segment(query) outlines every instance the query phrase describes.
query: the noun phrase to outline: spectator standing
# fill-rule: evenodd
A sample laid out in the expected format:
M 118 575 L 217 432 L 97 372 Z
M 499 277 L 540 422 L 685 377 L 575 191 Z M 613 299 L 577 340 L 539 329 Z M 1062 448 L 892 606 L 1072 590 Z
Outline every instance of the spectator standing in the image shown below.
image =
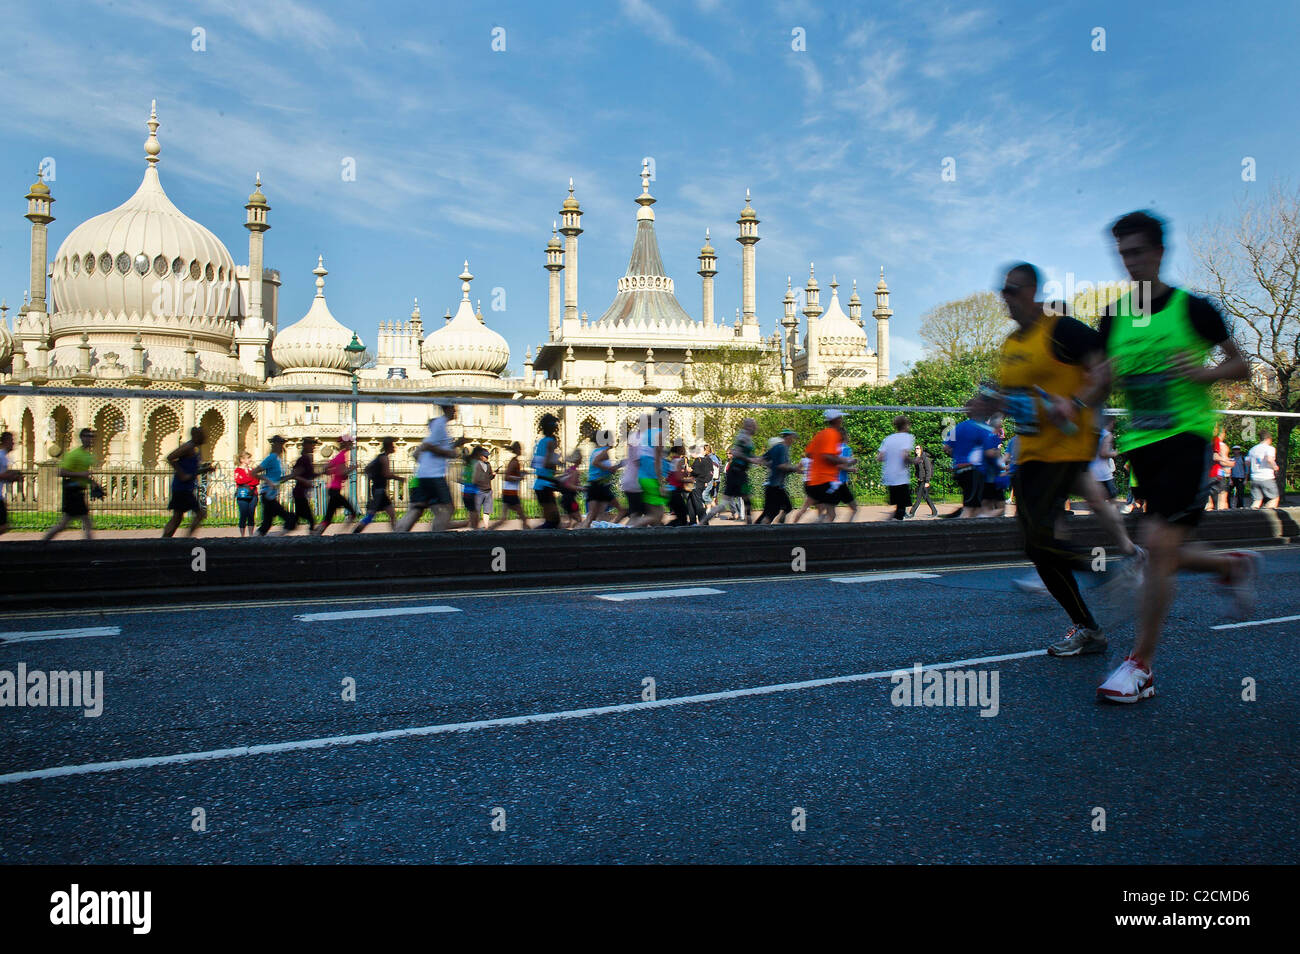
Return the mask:
M 938 516 L 938 511 L 930 495 L 930 489 L 933 476 L 933 457 L 926 451 L 922 445 L 918 444 L 914 447 L 914 454 L 911 464 L 916 476 L 916 497 L 908 516 L 914 517 L 922 503 L 928 505 L 932 516 Z
M 1228 509 L 1228 493 L 1229 475 L 1232 464 L 1228 446 L 1224 440 L 1225 432 L 1223 426 L 1218 426 L 1215 431 L 1211 443 L 1211 464 L 1209 470 L 1209 488 L 1207 509 Z
M 1231 466 L 1229 470 L 1229 502 L 1232 507 L 1239 508 L 1246 508 L 1246 484 L 1249 474 L 1249 463 L 1241 445 L 1234 445 L 1231 449 Z
M 253 472 L 252 455 L 246 451 L 240 454 L 234 473 L 235 487 L 235 498 L 238 511 L 240 537 L 251 536 L 256 532 L 256 516 L 258 479 Z

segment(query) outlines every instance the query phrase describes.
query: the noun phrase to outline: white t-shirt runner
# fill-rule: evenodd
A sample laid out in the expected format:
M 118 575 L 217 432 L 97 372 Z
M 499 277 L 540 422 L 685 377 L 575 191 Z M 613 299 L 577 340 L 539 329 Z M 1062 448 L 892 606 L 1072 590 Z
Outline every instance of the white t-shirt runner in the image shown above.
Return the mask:
M 915 444 L 914 435 L 908 432 L 895 432 L 884 438 L 878 451 L 885 456 L 882 465 L 882 480 L 885 486 L 906 485 L 910 483 L 910 475 L 909 458 L 912 454 Z
M 620 489 L 625 492 L 641 493 L 641 488 L 639 481 L 639 462 L 642 449 L 641 441 L 643 437 L 639 431 L 629 432 L 627 439 L 627 459 L 620 476 Z
M 446 477 L 449 458 L 441 456 L 426 450 L 420 452 L 415 475 L 417 479 Z M 439 416 L 430 421 L 427 435 L 424 442 L 451 451 L 453 443 L 447 429 L 447 417 Z

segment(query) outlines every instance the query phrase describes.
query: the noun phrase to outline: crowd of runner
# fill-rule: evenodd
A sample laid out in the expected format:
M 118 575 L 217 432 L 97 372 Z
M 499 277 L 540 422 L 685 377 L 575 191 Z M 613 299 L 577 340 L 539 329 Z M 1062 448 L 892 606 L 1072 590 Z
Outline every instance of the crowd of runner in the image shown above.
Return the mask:
M 1140 588 L 1136 645 L 1097 692 L 1106 701 L 1133 702 L 1155 694 L 1151 666 L 1179 569 L 1217 576 L 1241 617 L 1252 611 L 1261 557 L 1250 551 L 1216 553 L 1187 540 L 1204 510 L 1244 505 L 1249 481 L 1253 507 L 1277 507 L 1281 495 L 1270 433 L 1248 449 L 1227 445 L 1212 406 L 1211 385 L 1249 377 L 1249 365 L 1213 303 L 1161 281 L 1165 223 L 1144 211 L 1119 218 L 1111 227 L 1118 254 L 1134 284 L 1089 327 L 1039 297 L 1040 272 L 1024 261 L 1007 269 L 1000 293 L 1015 326 L 1001 347 L 998 380 L 984 382 L 966 404 L 966 418 L 946 432 L 943 444 L 963 499 L 956 517 L 1001 517 L 1011 496 L 1037 578 L 1017 583 L 1051 596 L 1069 617 L 1069 629 L 1047 652 L 1064 657 L 1104 652 L 1109 644 L 1078 580 L 1092 578 L 1095 587 L 1123 583 Z M 363 469 L 370 495 L 362 516 L 343 490 L 357 466 L 349 433 L 324 469 L 329 500 L 318 524 L 310 502 L 317 475 L 314 438 L 304 438 L 298 458 L 285 469 L 283 436 L 270 437 L 270 452 L 257 464 L 245 453 L 234 473 L 241 534 L 291 533 L 301 522 L 312 533 L 324 533 L 341 510 L 352 533 L 360 533 L 383 513 L 394 531 L 411 531 L 427 514 L 435 531 L 451 528 L 454 508 L 449 474 L 456 460 L 467 527 L 496 529 L 512 518 L 529 528 L 523 497 L 529 488 L 542 515 L 538 529 L 707 525 L 723 513 L 742 523 L 796 522 L 814 507 L 820 522 L 833 522 L 840 508 L 856 515 L 853 478 L 862 465 L 846 434 L 843 411 L 827 409 L 822 427 L 798 453 L 793 429 L 771 435 L 760 452 L 755 419 L 746 418 L 724 455 L 670 441 L 670 413 L 662 407 L 629 423 L 622 441 L 601 430 L 581 435 L 590 452 L 562 450 L 558 417 L 544 413 L 530 458 L 517 442 L 500 474 L 502 515 L 490 524 L 496 475 L 487 450 L 448 433 L 457 407 L 445 404 L 416 449 L 406 511 L 399 519 L 391 486 L 396 479 L 391 438 Z M 908 417 L 899 415 L 875 453 L 894 519 L 905 520 L 924 503 L 938 515 L 930 493 L 935 459 L 914 441 Z M 89 496 L 103 495 L 95 481 L 94 431 L 87 427 L 59 463 L 63 497 L 60 517 L 43 538 L 49 540 L 77 519 L 90 536 Z M 198 428 L 167 458 L 174 471 L 167 537 L 192 513 L 191 535 L 206 517 L 197 481 L 212 466 L 202 460 L 205 432 Z M 1115 558 L 1098 561 L 1094 552 L 1070 544 L 1065 519 L 1071 497 L 1081 497 L 1098 516 L 1114 544 Z M 0 434 L 0 533 L 8 527 L 2 490 L 23 476 L 7 464 L 14 435 Z M 1129 418 L 1118 434 L 1103 408 L 1112 388 L 1124 393 Z M 1120 513 L 1142 511 L 1141 542 L 1131 539 Z M 804 503 L 796 510 L 786 486 L 796 473 L 803 482 Z M 1128 473 L 1129 496 L 1120 503 L 1116 482 L 1117 465 Z M 291 509 L 279 502 L 284 483 L 291 484 Z M 753 504 L 755 476 L 761 477 L 762 507 Z

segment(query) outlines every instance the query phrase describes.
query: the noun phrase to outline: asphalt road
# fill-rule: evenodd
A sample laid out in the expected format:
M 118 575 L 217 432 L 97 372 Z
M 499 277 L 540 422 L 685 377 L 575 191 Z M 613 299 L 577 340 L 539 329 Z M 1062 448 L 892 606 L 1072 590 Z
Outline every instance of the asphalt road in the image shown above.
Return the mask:
M 614 601 L 599 597 L 654 591 L 642 586 L 504 595 L 446 594 L 417 599 L 212 606 L 115 613 L 24 614 L 0 618 L 0 670 L 102 670 L 103 715 L 65 708 L 0 708 L 0 863 L 588 862 L 1221 863 L 1296 862 L 1300 839 L 1293 798 L 1300 778 L 1299 620 L 1230 629 L 1212 582 L 1185 577 L 1155 671 L 1159 696 L 1134 706 L 1099 705 L 1093 692 L 1132 641 L 1125 600 L 1104 611 L 1112 626 L 1111 655 L 1057 660 L 1037 652 L 1066 628 L 1063 612 L 1008 587 L 1023 566 L 887 574 L 857 583 L 805 577 L 714 584 L 719 593 Z M 955 662 L 958 670 L 998 675 L 997 715 L 983 717 L 979 706 L 896 707 L 892 670 Z M 1300 614 L 1300 548 L 1269 551 L 1255 621 Z M 446 606 L 451 612 L 336 620 L 296 620 L 302 614 Z M 178 758 L 40 778 L 23 773 L 160 756 Z M 15 641 L 14 634 L 115 626 L 118 633 Z M 307 743 L 272 752 L 204 757 L 213 751 L 272 743 Z M 349 743 L 358 734 L 407 729 L 421 732 Z M 644 678 L 653 677 L 658 705 L 643 705 Z M 1255 680 L 1256 701 L 1241 698 L 1246 678 Z M 355 702 L 341 698 L 348 678 L 356 680 Z M 194 809 L 203 809 L 206 831 L 193 831 Z M 493 721 L 534 714 L 543 720 L 502 724 Z M 792 682 L 863 676 L 790 688 Z

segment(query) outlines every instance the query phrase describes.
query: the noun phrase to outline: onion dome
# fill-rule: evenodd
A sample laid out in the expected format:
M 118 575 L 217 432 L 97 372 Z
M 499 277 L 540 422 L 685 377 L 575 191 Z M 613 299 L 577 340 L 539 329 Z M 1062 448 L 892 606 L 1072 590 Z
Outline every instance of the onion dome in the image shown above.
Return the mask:
M 551 239 L 547 243 L 546 248 L 549 250 L 562 248 L 562 244 L 558 238 L 557 232 L 557 228 L 553 223 L 553 230 Z
M 757 216 L 756 211 L 752 208 L 751 203 L 750 191 L 747 187 L 746 194 L 746 207 L 740 212 L 739 220 L 753 220 L 757 221 Z
M 304 371 L 351 375 L 347 348 L 351 342 L 353 333 L 336 320 L 329 310 L 324 293 L 324 277 L 329 273 L 323 265 L 323 258 L 318 256 L 318 263 L 313 272 L 316 276 L 316 294 L 309 310 L 303 318 L 276 334 L 271 354 L 282 372 Z
M 568 196 L 564 201 L 562 205 L 562 210 L 578 210 L 580 206 L 574 195 L 574 190 L 573 179 L 571 177 L 569 183 Z
M 880 277 L 876 289 L 877 292 L 887 292 L 888 288 L 886 284 L 883 272 L 883 264 L 880 270 Z
M 65 239 L 54 256 L 52 294 L 59 311 L 134 316 L 177 314 L 228 319 L 231 308 L 238 300 L 234 259 L 214 233 L 183 214 L 164 193 L 157 170 L 160 150 L 157 134 L 156 102 L 147 125 L 151 131 L 145 145 L 147 166 L 140 186 L 125 204 L 80 223 Z M 184 294 L 158 295 L 159 281 L 184 283 Z
M 508 364 L 510 352 L 505 338 L 486 326 L 471 304 L 469 293 L 473 277 L 465 261 L 463 273 L 459 277 L 462 283 L 462 298 L 454 316 L 425 339 L 422 351 L 422 358 L 426 368 L 435 374 L 476 374 L 498 377 Z
M 37 181 L 31 186 L 27 197 L 38 196 L 50 196 L 50 190 L 43 180 L 43 171 L 38 169 Z
M 257 172 L 255 182 L 255 191 L 249 195 L 248 202 L 249 205 L 266 205 L 267 201 L 266 197 L 262 192 L 260 188 L 261 185 L 260 172 Z
M 817 335 L 819 352 L 822 357 L 844 357 L 864 355 L 868 350 L 868 339 L 866 331 L 843 311 L 838 299 L 838 283 L 833 276 L 830 286 L 832 294 L 831 300 L 825 312 L 820 316 L 817 327 Z
M 716 251 L 711 245 L 708 228 L 706 231 L 706 239 L 705 244 L 700 248 L 699 257 L 714 256 L 716 255 Z

